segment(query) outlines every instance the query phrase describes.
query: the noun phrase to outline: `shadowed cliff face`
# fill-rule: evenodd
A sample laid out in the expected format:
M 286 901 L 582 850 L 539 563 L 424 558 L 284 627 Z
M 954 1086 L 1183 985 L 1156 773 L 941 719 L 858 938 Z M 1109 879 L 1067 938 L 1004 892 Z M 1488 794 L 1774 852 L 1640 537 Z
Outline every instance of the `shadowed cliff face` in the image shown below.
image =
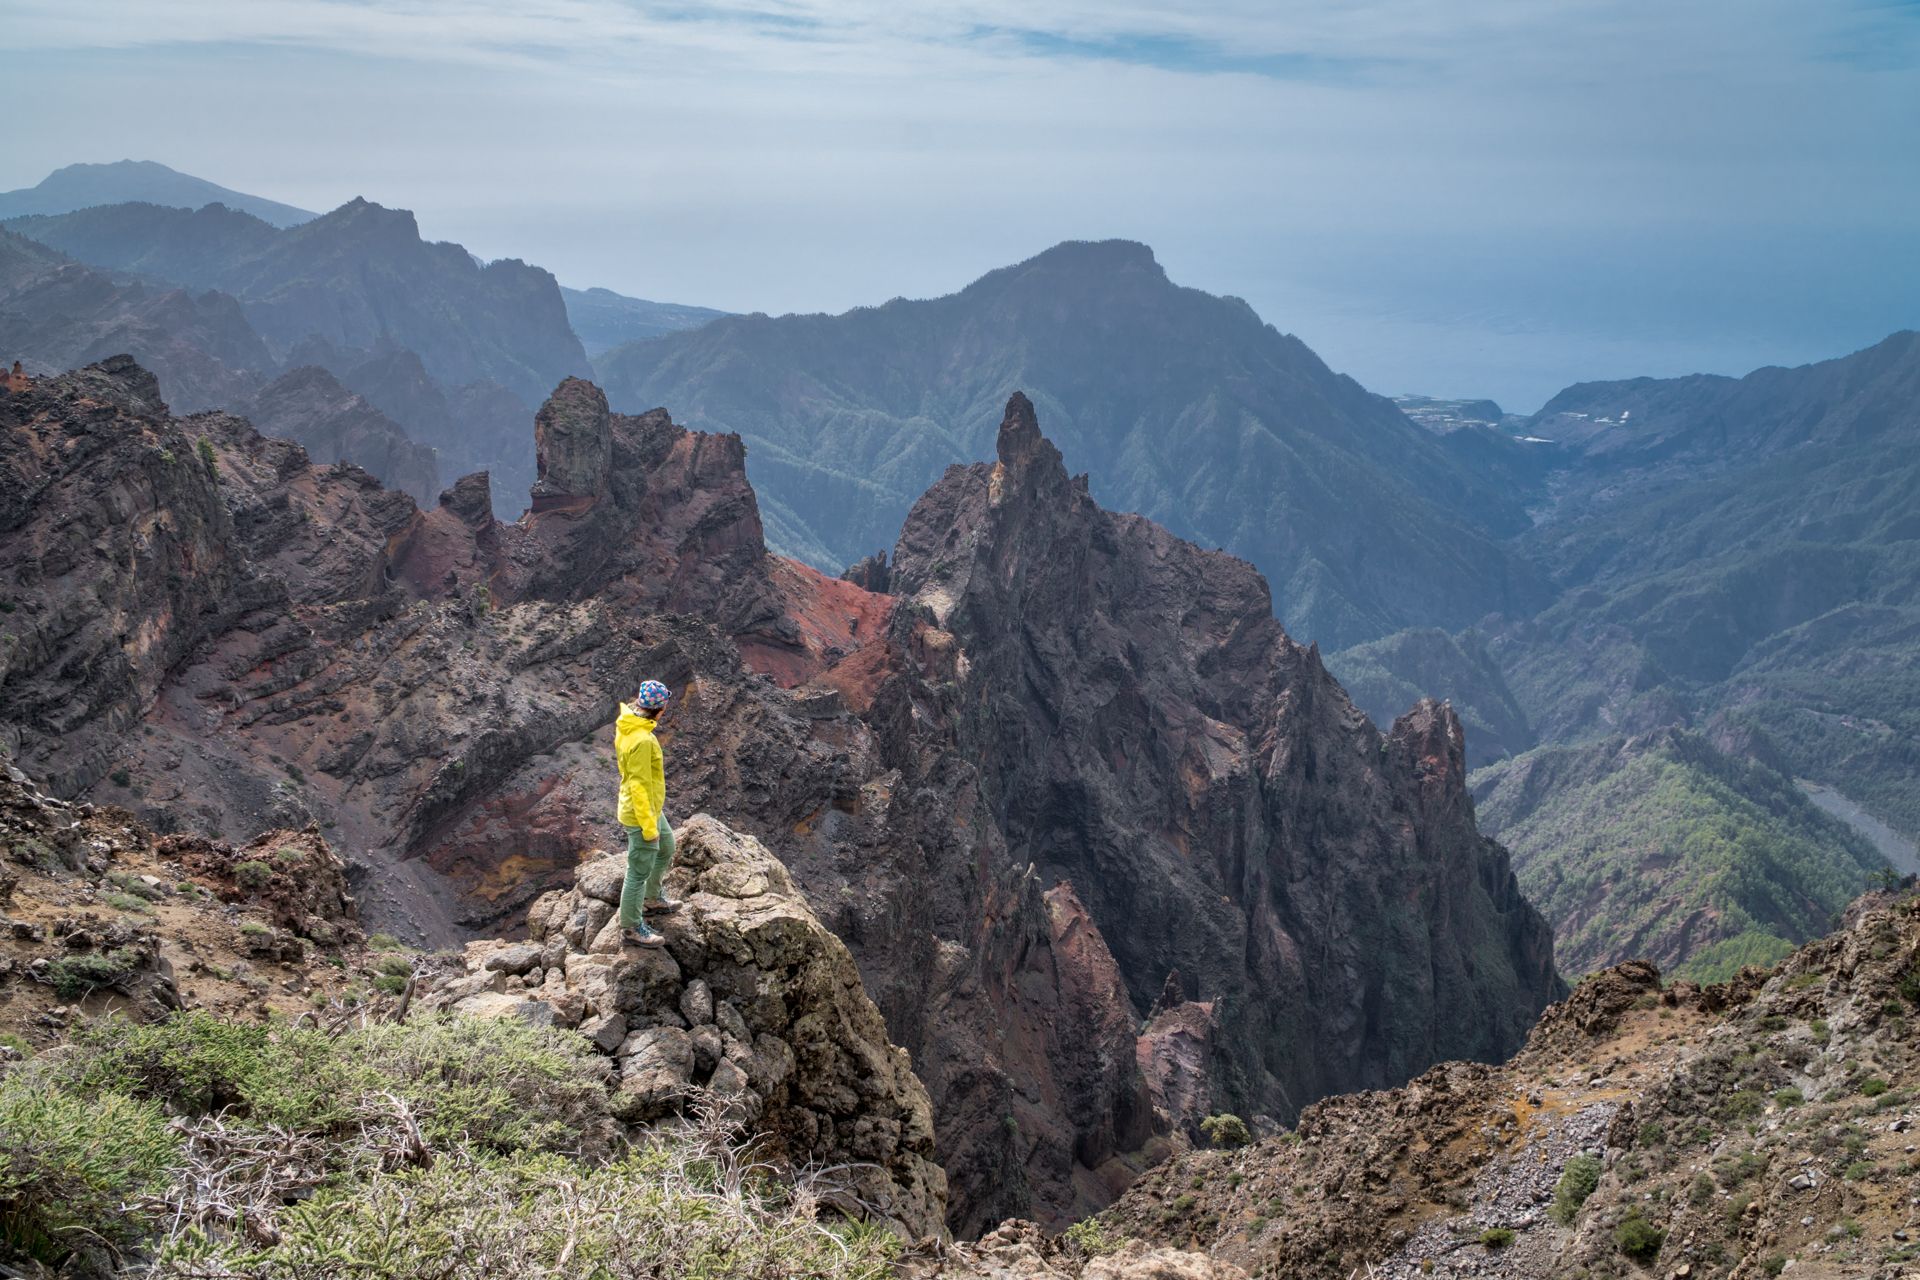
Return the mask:
M 663 413 L 616 415 L 588 383 L 566 382 L 541 416 L 536 510 L 512 525 L 493 520 L 486 477 L 463 478 L 427 512 L 351 465 L 326 466 L 224 414 L 169 420 L 131 365 L 87 369 L 0 400 L 7 481 L 25 518 L 0 534 L 8 635 L 6 731 L 24 767 L 74 791 L 231 831 L 317 820 L 352 858 L 369 925 L 442 941 L 519 924 L 529 903 L 615 839 L 606 728 L 643 674 L 677 690 L 665 725 L 672 813 L 704 810 L 769 847 L 839 938 L 932 1097 L 954 1228 L 971 1233 L 1014 1213 L 1057 1219 L 1106 1202 L 1163 1150 L 1171 1132 L 1222 1106 L 1282 1115 L 1330 1089 L 1402 1079 L 1440 1057 L 1502 1053 L 1554 989 L 1546 931 L 1514 893 L 1501 851 L 1476 836 L 1462 783 L 1459 725 L 1443 707 L 1421 706 L 1383 740 L 1272 618 L 1264 583 L 1242 562 L 1187 546 L 1145 520 L 1102 512 L 1064 472 L 1022 397 L 1010 406 L 997 465 L 952 470 L 914 510 L 883 595 L 766 554 L 739 439 L 684 432 Z M 76 511 L 121 492 L 113 592 L 125 627 L 74 631 L 28 566 Z M 165 538 L 126 530 L 185 531 L 224 568 L 180 570 Z M 167 485 L 127 486 L 167 452 L 200 468 Z M 124 671 L 125 631 L 158 656 Z M 62 691 L 76 669 L 95 673 L 85 700 Z M 1137 1031 L 1176 966 L 1183 982 Z
M 955 740 L 981 766 L 986 800 L 1015 860 L 1034 862 L 1044 882 L 1067 879 L 1105 933 L 1136 1009 L 1145 1010 L 1176 968 L 1189 996 L 1215 1004 L 1217 1064 L 1233 1104 L 1282 1116 L 1322 1093 L 1404 1078 L 1442 1057 L 1499 1058 L 1516 1045 L 1539 1008 L 1556 993 L 1549 929 L 1519 895 L 1502 849 L 1477 835 L 1465 789 L 1462 729 L 1448 707 L 1422 702 L 1381 737 L 1309 650 L 1291 642 L 1273 619 L 1265 582 L 1244 562 L 1179 541 L 1146 520 L 1100 511 L 1039 432 L 1030 403 L 1016 394 L 999 433 L 997 463 L 951 469 L 909 516 L 891 571 L 895 591 L 930 610 L 951 639 L 963 678 Z

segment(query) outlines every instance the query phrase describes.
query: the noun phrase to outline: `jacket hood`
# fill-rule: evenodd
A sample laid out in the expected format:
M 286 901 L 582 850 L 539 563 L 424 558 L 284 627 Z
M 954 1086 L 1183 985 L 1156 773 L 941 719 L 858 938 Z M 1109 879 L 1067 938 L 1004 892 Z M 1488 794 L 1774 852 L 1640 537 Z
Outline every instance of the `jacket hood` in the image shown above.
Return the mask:
M 657 716 L 644 709 L 622 702 L 619 707 L 619 714 L 616 724 L 616 729 L 639 728 L 652 725 L 657 722 Z

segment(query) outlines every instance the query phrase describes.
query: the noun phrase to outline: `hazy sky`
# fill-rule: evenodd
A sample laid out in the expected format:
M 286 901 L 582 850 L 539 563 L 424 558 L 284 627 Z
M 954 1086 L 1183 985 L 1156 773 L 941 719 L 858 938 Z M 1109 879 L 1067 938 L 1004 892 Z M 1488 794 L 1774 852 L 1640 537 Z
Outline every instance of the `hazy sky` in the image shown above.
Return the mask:
M 29 185 L 73 160 L 154 159 L 228 186 L 320 210 L 357 195 L 415 211 L 425 234 L 550 267 L 564 283 L 739 310 L 821 310 L 945 292 L 1062 239 L 1122 236 L 1148 241 L 1176 281 L 1238 296 L 1376 391 L 1492 395 L 1521 410 L 1577 378 L 1746 369 L 1840 354 L 1920 322 L 1920 0 L 1278 0 L 1176 5 L 1094 0 L 755 0 L 735 5 L 597 0 L 215 0 L 5 0 L 0 189 Z

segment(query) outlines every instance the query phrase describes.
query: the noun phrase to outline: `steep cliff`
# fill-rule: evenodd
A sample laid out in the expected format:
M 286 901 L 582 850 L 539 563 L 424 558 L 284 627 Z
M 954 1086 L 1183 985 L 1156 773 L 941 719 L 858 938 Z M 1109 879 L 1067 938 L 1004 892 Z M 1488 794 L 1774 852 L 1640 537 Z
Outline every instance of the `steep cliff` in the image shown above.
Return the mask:
M 895 591 L 928 610 L 952 639 L 963 682 L 955 710 L 958 747 L 981 765 L 986 798 L 1016 861 L 1033 861 L 1045 882 L 1068 880 L 1105 931 L 1137 1009 L 1145 1010 L 1175 969 L 1191 994 L 1213 1002 L 1234 1105 L 1288 1116 L 1308 1097 L 1403 1077 L 1442 1057 L 1503 1057 L 1556 990 L 1549 930 L 1516 889 L 1504 851 L 1476 833 L 1466 792 L 1463 733 L 1449 708 L 1423 702 L 1381 737 L 1309 650 L 1292 642 L 1274 620 L 1264 581 L 1244 562 L 1182 542 L 1146 520 L 1102 512 L 1039 432 L 1030 402 L 1016 393 L 1000 430 L 997 463 L 950 470 L 907 519 L 891 571 Z

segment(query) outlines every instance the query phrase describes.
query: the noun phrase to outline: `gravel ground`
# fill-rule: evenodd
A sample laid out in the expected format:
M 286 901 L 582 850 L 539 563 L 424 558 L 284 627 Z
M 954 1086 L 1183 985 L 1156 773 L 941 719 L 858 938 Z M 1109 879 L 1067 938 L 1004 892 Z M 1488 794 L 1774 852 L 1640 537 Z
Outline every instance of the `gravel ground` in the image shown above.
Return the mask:
M 1487 1163 L 1475 1181 L 1470 1208 L 1458 1216 L 1430 1221 L 1416 1231 L 1397 1254 L 1372 1268 L 1369 1275 L 1384 1280 L 1429 1280 L 1433 1277 L 1535 1277 L 1547 1274 L 1558 1247 L 1569 1234 L 1546 1213 L 1566 1160 L 1583 1151 L 1599 1156 L 1605 1148 L 1604 1137 L 1618 1109 L 1617 1100 L 1595 1102 L 1536 1127 L 1531 1139 L 1506 1156 Z M 1516 1233 L 1512 1244 L 1496 1252 L 1480 1244 L 1481 1232 L 1490 1227 L 1504 1227 Z M 1432 1270 L 1422 1270 L 1426 1260 L 1431 1260 Z

